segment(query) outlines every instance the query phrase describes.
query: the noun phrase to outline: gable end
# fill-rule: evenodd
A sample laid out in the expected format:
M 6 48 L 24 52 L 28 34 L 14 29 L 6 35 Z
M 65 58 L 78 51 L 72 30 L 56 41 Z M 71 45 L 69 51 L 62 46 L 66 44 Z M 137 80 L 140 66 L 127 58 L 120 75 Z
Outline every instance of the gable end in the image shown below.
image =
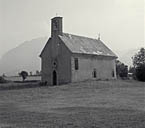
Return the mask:
M 43 54 L 46 49 L 47 46 L 51 40 L 51 38 L 49 38 L 47 42 L 41 52 L 39 56 L 40 57 L 42 57 Z

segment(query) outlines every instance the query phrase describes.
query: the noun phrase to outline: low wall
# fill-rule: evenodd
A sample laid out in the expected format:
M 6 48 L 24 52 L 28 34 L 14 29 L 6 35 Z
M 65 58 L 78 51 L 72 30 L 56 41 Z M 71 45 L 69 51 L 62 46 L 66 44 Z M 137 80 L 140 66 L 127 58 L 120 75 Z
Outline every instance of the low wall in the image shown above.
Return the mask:
M 4 77 L 4 79 L 11 81 L 22 81 L 22 77 L 18 76 L 10 76 L 8 77 Z M 40 81 L 41 80 L 41 76 L 29 76 L 25 79 L 27 80 L 30 81 L 37 80 L 35 81 Z

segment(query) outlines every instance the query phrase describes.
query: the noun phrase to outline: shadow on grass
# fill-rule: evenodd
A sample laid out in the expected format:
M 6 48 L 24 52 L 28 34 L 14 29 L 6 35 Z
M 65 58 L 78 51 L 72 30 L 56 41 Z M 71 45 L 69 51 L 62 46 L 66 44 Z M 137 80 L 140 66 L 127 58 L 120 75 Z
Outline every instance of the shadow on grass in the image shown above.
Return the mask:
M 82 107 L 73 107 L 69 108 L 69 107 L 59 109 L 58 107 L 57 110 L 58 111 L 46 112 L 47 113 L 35 112 L 24 111 L 17 109 L 16 110 L 14 105 L 12 109 L 9 104 L 7 105 L 0 105 L 0 123 L 7 124 L 11 124 L 12 127 L 19 128 L 31 128 L 47 127 L 50 128 L 144 128 L 145 124 L 145 112 L 134 110 L 121 109 L 111 108 L 102 108 Z M 63 111 L 71 111 L 67 113 Z M 3 108 L 7 108 L 8 109 L 3 109 Z
M 0 91 L 7 90 L 15 90 L 19 89 L 32 88 L 41 87 L 46 86 L 46 85 L 40 82 L 36 81 L 26 81 L 22 82 L 18 81 L 16 81 L 12 83 L 1 84 L 0 87 Z

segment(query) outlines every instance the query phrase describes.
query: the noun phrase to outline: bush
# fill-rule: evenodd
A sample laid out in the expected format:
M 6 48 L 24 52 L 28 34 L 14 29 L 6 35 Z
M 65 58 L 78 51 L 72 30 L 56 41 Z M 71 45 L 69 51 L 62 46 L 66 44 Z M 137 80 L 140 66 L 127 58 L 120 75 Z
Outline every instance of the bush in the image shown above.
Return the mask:
M 7 83 L 7 80 L 6 80 L 2 77 L 0 75 L 0 83 Z
M 126 79 L 128 76 L 128 66 L 118 60 L 116 62 L 116 70 L 117 76 L 123 79 Z
M 28 74 L 28 72 L 26 71 L 20 71 L 22 72 L 18 74 L 22 77 L 23 81 L 27 78 Z
M 141 81 L 145 81 L 145 65 L 141 65 L 137 67 L 136 70 L 135 74 L 137 79 L 137 80 Z

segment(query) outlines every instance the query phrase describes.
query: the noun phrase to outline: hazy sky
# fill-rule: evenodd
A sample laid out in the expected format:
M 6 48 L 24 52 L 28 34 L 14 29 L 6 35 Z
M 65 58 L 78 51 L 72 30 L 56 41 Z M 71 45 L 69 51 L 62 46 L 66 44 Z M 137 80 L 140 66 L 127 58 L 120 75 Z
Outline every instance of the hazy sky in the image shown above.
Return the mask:
M 63 28 L 64 32 L 69 33 L 87 36 L 90 37 L 97 38 L 98 33 L 101 33 L 101 38 L 106 44 L 108 46 L 115 51 L 120 50 L 135 48 L 142 47 L 140 46 L 145 46 L 144 41 L 145 37 L 144 32 L 145 27 L 144 26 L 144 0 L 0 0 L 0 56 L 10 49 L 13 48 L 27 40 L 30 40 L 34 38 L 46 36 L 49 37 L 50 35 L 50 19 L 58 14 L 58 15 L 63 17 Z

